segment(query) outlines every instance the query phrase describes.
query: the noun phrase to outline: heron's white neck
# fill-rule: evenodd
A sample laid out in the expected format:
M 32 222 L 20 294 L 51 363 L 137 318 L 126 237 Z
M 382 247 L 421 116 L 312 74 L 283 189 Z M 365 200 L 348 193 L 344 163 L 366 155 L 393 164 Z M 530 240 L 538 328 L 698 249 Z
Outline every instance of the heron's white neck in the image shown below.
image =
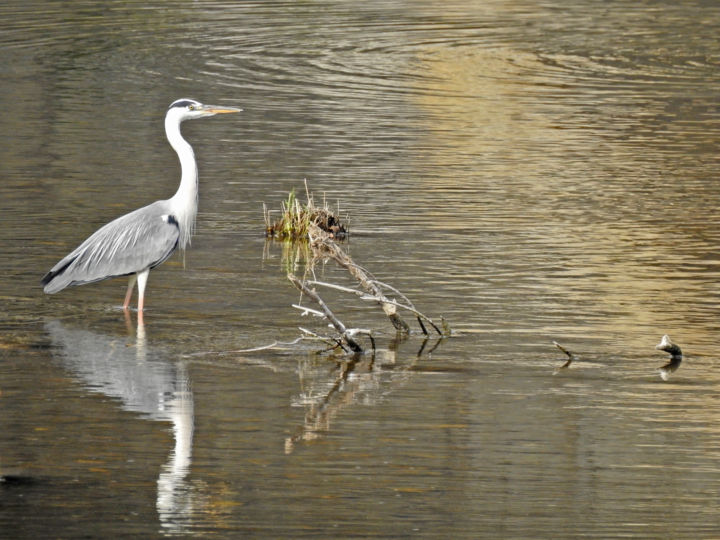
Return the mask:
M 198 204 L 198 172 L 193 150 L 189 143 L 182 136 L 180 130 L 180 120 L 175 115 L 167 114 L 165 121 L 166 135 L 170 144 L 178 155 L 181 166 L 181 179 L 179 187 L 175 194 L 169 201 L 173 213 L 178 221 L 180 234 L 179 247 L 183 250 L 190 242 L 191 236 L 194 230 Z

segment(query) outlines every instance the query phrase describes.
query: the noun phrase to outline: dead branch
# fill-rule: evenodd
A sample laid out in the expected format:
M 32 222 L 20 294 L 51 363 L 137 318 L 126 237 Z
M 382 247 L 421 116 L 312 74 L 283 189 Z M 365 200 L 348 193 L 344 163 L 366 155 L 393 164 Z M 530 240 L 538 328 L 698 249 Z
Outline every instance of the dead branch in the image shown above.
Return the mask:
M 310 240 L 310 245 L 316 253 L 320 252 L 336 261 L 341 266 L 347 269 L 350 274 L 358 281 L 360 285 L 374 297 L 397 330 L 405 333 L 409 333 L 410 329 L 406 322 L 398 315 L 396 307 L 387 301 L 381 289 L 363 268 L 354 263 L 346 253 L 333 241 L 331 236 L 323 231 L 314 224 L 310 224 L 308 233 Z
M 343 350 L 344 352 L 348 352 L 348 349 L 343 345 L 342 340 L 331 336 L 322 336 L 303 327 L 299 327 L 299 330 L 304 333 L 306 338 L 317 340 L 326 343 L 330 347 L 320 352 L 325 352 L 330 350 L 334 350 L 339 348 Z
M 297 304 L 292 304 L 291 308 L 292 307 L 301 311 L 302 311 L 301 316 L 306 316 L 309 314 L 315 316 L 315 317 L 326 318 L 326 316 L 323 312 Z
M 274 341 L 270 344 L 246 349 L 242 349 L 222 351 L 200 351 L 181 355 L 186 358 L 204 356 L 224 356 L 232 354 L 242 354 L 274 349 L 283 350 L 288 349 L 306 338 L 300 337 L 290 342 L 284 342 Z
M 345 326 L 334 314 L 317 293 L 314 289 L 310 289 L 304 282 L 300 280 L 292 273 L 288 273 L 287 277 L 293 284 L 297 288 L 304 294 L 320 306 L 325 316 L 335 328 L 340 335 L 343 341 L 353 352 L 358 353 L 364 352 L 362 348 L 353 338 L 351 334 Z
M 424 334 L 429 335 L 421 320 L 427 321 L 435 330 L 440 336 L 444 335 L 442 330 L 428 317 L 420 312 L 408 301 L 408 304 L 402 304 L 394 300 L 389 299 L 384 296 L 379 297 L 359 290 L 330 283 L 313 280 L 308 280 L 307 283 L 311 285 L 317 285 L 357 295 L 361 300 L 374 301 L 382 305 L 385 311 L 385 305 L 387 305 L 403 309 L 411 312 L 416 316 Z M 401 294 L 406 301 L 408 299 Z

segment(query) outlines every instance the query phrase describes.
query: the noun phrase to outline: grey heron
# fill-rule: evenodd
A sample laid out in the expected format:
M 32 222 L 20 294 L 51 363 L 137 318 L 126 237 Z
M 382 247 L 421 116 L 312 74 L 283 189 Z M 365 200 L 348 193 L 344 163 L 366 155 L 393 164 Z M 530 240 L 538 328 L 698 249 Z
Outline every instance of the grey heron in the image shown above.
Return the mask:
M 45 294 L 57 293 L 67 287 L 87 284 L 118 276 L 130 276 L 123 309 L 128 309 L 136 282 L 138 290 L 138 323 L 142 323 L 145 288 L 150 270 L 162 263 L 179 247 L 184 250 L 189 243 L 194 229 L 198 202 L 198 174 L 193 149 L 181 135 L 180 124 L 186 120 L 206 117 L 218 114 L 241 112 L 239 108 L 206 105 L 191 99 L 183 98 L 171 103 L 165 118 L 165 130 L 169 143 L 178 155 L 181 167 L 181 178 L 178 190 L 170 199 L 158 201 L 117 218 L 100 228 L 73 251 L 57 263 L 42 279 Z

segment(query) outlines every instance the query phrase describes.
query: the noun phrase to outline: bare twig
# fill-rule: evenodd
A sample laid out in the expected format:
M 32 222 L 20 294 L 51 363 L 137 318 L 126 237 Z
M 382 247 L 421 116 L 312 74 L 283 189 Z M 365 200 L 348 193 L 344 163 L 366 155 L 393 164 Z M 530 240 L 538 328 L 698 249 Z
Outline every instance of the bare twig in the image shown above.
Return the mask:
M 374 278 L 373 279 L 374 283 L 381 287 L 389 290 L 393 293 L 397 295 L 408 305 L 414 308 L 414 304 L 410 300 L 409 298 L 396 288 L 386 283 L 380 281 Z
M 344 325 L 334 314 L 316 292 L 314 289 L 310 289 L 304 282 L 300 280 L 293 274 L 289 273 L 287 277 L 302 293 L 306 295 L 320 306 L 325 316 L 335 328 L 342 338 L 345 344 L 354 352 L 358 353 L 363 352 L 362 348 L 352 337 Z
M 421 330 L 425 336 L 428 336 L 429 334 L 425 326 L 422 321 L 422 317 L 418 316 L 416 318 L 421 329 Z M 437 330 L 437 326 L 435 329 Z
M 342 340 L 334 337 L 328 336 L 322 336 L 303 327 L 299 327 L 299 330 L 308 336 L 309 338 L 324 342 L 329 345 L 329 348 L 322 352 L 335 349 L 340 348 L 345 352 L 348 352 L 348 349 L 343 345 Z
M 564 369 L 569 367 L 573 360 L 575 360 L 575 356 L 569 351 L 555 341 L 552 343 L 561 351 L 568 356 L 568 359 L 563 365 L 556 369 L 554 373 L 557 373 L 559 370 Z
M 323 282 L 316 280 L 307 280 L 307 283 L 311 285 L 319 285 L 328 288 L 334 289 L 343 292 L 354 294 L 361 296 L 367 294 L 356 289 L 335 284 L 327 282 Z
M 402 304 L 393 300 L 385 298 L 384 303 L 392 305 L 411 312 L 416 315 L 423 329 L 423 333 L 427 335 L 428 333 L 420 321 L 420 319 L 424 320 L 430 324 L 435 330 L 441 336 L 445 335 L 441 329 L 428 317 L 411 306 Z M 366 294 L 362 299 L 370 300 L 374 298 Z
M 261 351 L 265 350 L 286 348 L 295 345 L 304 339 L 304 337 L 300 337 L 290 342 L 283 342 L 275 341 L 269 344 L 252 348 L 235 350 L 219 351 L 201 351 L 182 355 L 185 357 L 210 356 L 222 356 L 232 354 L 241 354 Z
M 308 280 L 307 283 L 313 285 L 317 285 L 357 295 L 360 299 L 377 302 L 383 305 L 383 310 L 388 305 L 404 309 L 411 312 L 416 315 L 419 323 L 424 334 L 429 335 L 421 320 L 427 321 L 435 330 L 440 336 L 444 335 L 443 331 L 428 317 L 420 312 L 409 302 L 410 305 L 402 304 L 394 300 L 389 299 L 383 296 L 378 297 L 374 295 L 365 293 L 356 289 L 316 280 Z
M 292 304 L 292 307 L 297 309 L 303 312 L 300 316 L 305 316 L 309 314 L 318 317 L 322 318 L 326 318 L 325 313 L 308 307 L 296 304 Z
M 366 335 L 370 339 L 373 352 L 375 352 L 376 348 L 375 339 L 370 329 L 364 329 L 355 328 L 347 330 L 347 334 L 351 336 L 360 335 Z

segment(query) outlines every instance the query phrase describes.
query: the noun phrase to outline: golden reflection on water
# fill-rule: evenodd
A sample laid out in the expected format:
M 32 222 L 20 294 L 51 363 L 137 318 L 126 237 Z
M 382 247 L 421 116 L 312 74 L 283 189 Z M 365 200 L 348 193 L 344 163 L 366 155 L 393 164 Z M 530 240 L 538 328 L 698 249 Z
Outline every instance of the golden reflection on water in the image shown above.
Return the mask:
M 658 172 L 652 162 L 667 162 L 668 147 L 649 138 L 642 153 L 636 153 L 634 146 L 650 129 L 643 123 L 656 115 L 635 116 L 630 106 L 618 112 L 617 105 L 628 90 L 615 88 L 601 76 L 615 77 L 611 68 L 589 74 L 558 67 L 565 60 L 507 48 L 428 48 L 418 55 L 421 71 L 429 74 L 430 91 L 412 95 L 423 112 L 425 137 L 418 142 L 424 160 L 418 166 L 434 173 L 421 176 L 425 190 L 447 192 L 447 206 L 437 205 L 427 216 L 428 226 L 449 230 L 466 228 L 473 242 L 493 243 L 499 234 L 514 238 L 484 247 L 483 257 L 520 260 L 524 257 L 538 257 L 535 284 L 527 293 L 528 304 L 533 302 L 533 290 L 556 300 L 545 305 L 546 310 L 583 310 L 591 304 L 593 319 L 580 334 L 617 342 L 618 349 L 640 350 L 666 332 L 676 333 L 706 355 L 713 349 L 718 326 L 709 312 L 704 324 L 698 324 L 696 313 L 685 315 L 678 305 L 703 304 L 712 283 L 720 279 L 717 263 L 706 259 L 717 233 L 692 219 L 693 212 L 702 215 L 705 208 L 682 207 L 673 199 L 678 181 L 671 170 Z M 618 138 L 618 114 L 624 114 L 623 133 L 638 135 Z M 520 282 L 533 272 L 531 260 L 517 277 Z M 559 321 L 545 331 L 575 330 Z M 458 252 L 457 259 L 469 256 Z

